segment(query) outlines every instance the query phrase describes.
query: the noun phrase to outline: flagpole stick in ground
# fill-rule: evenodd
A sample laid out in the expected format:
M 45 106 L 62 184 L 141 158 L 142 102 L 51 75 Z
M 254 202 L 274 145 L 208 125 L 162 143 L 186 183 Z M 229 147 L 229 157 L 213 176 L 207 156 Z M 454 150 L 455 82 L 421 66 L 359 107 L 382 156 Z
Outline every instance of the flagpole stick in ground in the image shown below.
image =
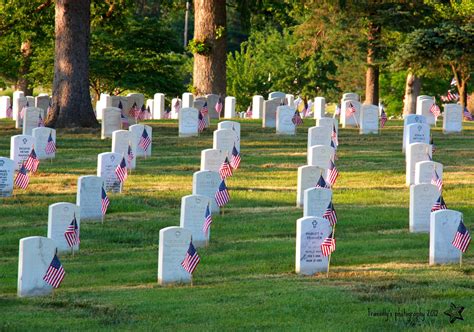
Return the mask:
M 332 252 L 329 254 L 328 261 L 327 274 L 327 278 L 329 278 L 330 261 L 331 260 Z M 335 238 L 335 232 L 336 226 L 335 224 L 332 231 L 333 239 Z
M 360 128 L 356 117 L 355 115 L 355 111 L 352 115 L 353 116 L 356 123 L 357 128 Z

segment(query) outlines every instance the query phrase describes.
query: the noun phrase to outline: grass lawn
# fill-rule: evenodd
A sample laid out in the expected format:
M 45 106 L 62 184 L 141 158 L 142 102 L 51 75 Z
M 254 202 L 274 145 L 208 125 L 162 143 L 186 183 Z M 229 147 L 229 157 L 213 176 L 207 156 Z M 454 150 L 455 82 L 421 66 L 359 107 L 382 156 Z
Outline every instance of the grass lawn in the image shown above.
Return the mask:
M 360 136 L 355 129 L 340 129 L 337 167 L 341 173 L 336 184 L 333 201 L 338 214 L 337 249 L 332 257 L 330 279 L 325 274 L 304 278 L 294 273 L 296 220 L 302 216 L 302 209 L 295 208 L 297 168 L 306 164 L 306 129 L 315 122 L 306 120 L 296 137 L 276 136 L 273 130 L 263 129 L 258 121 L 242 121 L 241 149 L 242 166 L 228 182 L 231 198 L 224 216 L 214 216 L 209 247 L 198 251 L 202 260 L 195 273 L 193 286 L 160 287 L 157 283 L 158 239 L 160 228 L 179 225 L 181 196 L 191 194 L 193 172 L 199 170 L 201 149 L 212 148 L 212 132 L 208 131 L 198 138 L 178 138 L 177 123 L 169 121 L 149 122 L 153 127 L 153 157 L 137 161 L 137 168 L 126 183 L 124 194 L 110 194 L 111 202 L 105 223 L 82 223 L 81 228 L 81 251 L 74 257 L 67 256 L 60 258 L 67 273 L 61 286 L 52 297 L 20 299 L 16 297 L 19 240 L 24 237 L 47 234 L 48 205 L 59 202 L 75 202 L 78 176 L 96 174 L 97 153 L 111 151 L 111 140 L 100 140 L 99 131 L 58 131 L 58 154 L 52 163 L 42 161 L 39 173 L 32 177 L 28 191 L 17 191 L 14 198 L 0 199 L 0 330 L 188 330 L 192 331 L 211 330 L 400 330 L 413 327 L 423 330 L 474 330 L 474 247 L 469 248 L 462 265 L 428 267 L 429 235 L 408 233 L 409 190 L 405 185 L 405 164 L 402 152 L 402 121 L 389 121 L 381 135 Z M 437 149 L 433 159 L 444 164 L 444 198 L 448 207 L 463 212 L 466 227 L 474 234 L 474 123 L 464 123 L 463 134 L 444 135 L 439 127 L 432 130 Z M 9 156 L 10 135 L 20 134 L 11 121 L 0 120 L 0 156 Z M 451 304 L 465 307 L 462 320 L 451 324 L 444 313 Z

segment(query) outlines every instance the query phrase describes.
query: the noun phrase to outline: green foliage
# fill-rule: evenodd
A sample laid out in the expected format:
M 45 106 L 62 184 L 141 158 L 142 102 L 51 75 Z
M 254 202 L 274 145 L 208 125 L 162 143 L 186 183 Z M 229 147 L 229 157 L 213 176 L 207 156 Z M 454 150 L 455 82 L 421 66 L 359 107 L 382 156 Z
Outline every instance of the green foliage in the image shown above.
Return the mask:
M 201 41 L 203 40 L 191 39 L 193 40 L 190 40 L 187 47 L 190 52 L 194 54 L 198 54 L 206 56 L 209 55 L 210 51 L 211 51 L 211 47 L 207 41 L 205 40 Z

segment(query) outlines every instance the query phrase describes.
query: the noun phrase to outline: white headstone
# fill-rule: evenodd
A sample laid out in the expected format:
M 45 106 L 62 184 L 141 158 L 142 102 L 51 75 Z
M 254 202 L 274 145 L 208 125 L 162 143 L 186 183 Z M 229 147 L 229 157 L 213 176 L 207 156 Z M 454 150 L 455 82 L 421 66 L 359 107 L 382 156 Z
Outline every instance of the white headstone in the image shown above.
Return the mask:
M 295 109 L 291 107 L 287 106 L 277 106 L 276 123 L 276 133 L 282 135 L 296 135 L 296 127 L 292 120 L 295 113 Z
M 295 103 L 294 102 L 295 100 L 294 95 L 290 94 L 286 94 L 285 99 L 285 104 L 290 107 L 295 107 Z
M 22 128 L 23 124 L 23 119 L 21 110 L 26 107 L 29 106 L 26 97 L 20 97 L 16 99 L 16 105 L 17 105 L 16 109 L 18 109 L 18 114 L 15 114 L 15 107 L 13 115 L 15 120 L 15 128 Z M 15 103 L 15 98 L 14 101 Z
M 107 107 L 118 107 L 118 101 L 115 106 L 113 103 L 113 98 L 116 96 L 111 97 L 110 95 L 105 93 L 101 93 L 99 99 L 96 103 L 96 108 L 95 113 L 96 111 L 96 117 L 99 121 L 103 119 L 103 109 Z
M 160 285 L 164 285 L 176 283 L 190 283 L 192 279 L 192 275 L 187 272 L 182 266 L 181 263 L 185 257 L 191 241 L 191 232 L 190 230 L 174 226 L 161 229 L 159 233 L 158 273 L 158 282 Z
M 227 152 L 227 156 L 231 156 L 234 145 L 237 147 L 238 139 L 237 132 L 232 129 L 219 129 L 214 131 L 213 136 L 213 149 L 219 149 Z
M 116 107 L 107 107 L 103 109 L 103 116 L 101 126 L 101 138 L 103 139 L 112 137 L 112 133 L 117 130 L 121 130 L 121 110 Z
M 430 234 L 429 265 L 442 264 L 458 263 L 462 254 L 460 250 L 453 246 L 452 243 L 463 216 L 462 212 L 446 209 L 444 210 L 439 210 L 431 213 L 430 218 Z
M 0 96 L 0 118 L 8 118 L 7 115 L 7 111 L 11 104 L 10 97 L 8 96 Z M 13 111 L 12 114 L 10 117 L 14 116 L 13 115 Z
M 315 187 L 322 173 L 324 178 L 325 170 L 316 166 L 305 165 L 298 168 L 297 188 L 297 192 L 296 203 L 297 207 L 304 207 L 304 190 Z
M 255 119 L 260 119 L 263 115 L 263 110 L 264 100 L 263 96 L 258 95 L 254 95 L 252 99 L 252 118 Z
M 219 95 L 213 94 L 209 94 L 207 95 L 206 95 L 208 106 L 209 113 L 209 117 L 212 119 L 219 119 L 219 114 L 215 111 L 215 107 L 219 100 Z
M 49 295 L 52 291 L 53 287 L 46 283 L 43 279 L 52 261 L 56 251 L 56 245 L 54 241 L 48 238 L 39 236 L 30 236 L 19 240 L 19 255 L 18 272 L 17 295 L 20 297 L 28 297 Z
M 152 141 L 152 127 L 147 125 L 137 124 L 136 124 L 129 127 L 129 131 L 131 132 L 132 145 L 134 148 L 135 156 L 138 157 L 151 156 L 152 148 L 152 143 L 149 145 L 146 151 L 141 147 L 139 145 L 140 140 L 143 134 L 143 132 L 145 129 L 148 136 Z
M 241 126 L 239 122 L 233 121 L 222 121 L 218 123 L 218 128 L 216 129 L 230 129 L 234 130 L 237 136 L 236 145 L 237 150 L 240 152 L 240 146 Z
M 323 118 L 317 119 L 316 122 L 316 126 L 321 127 L 328 127 L 332 129 L 334 127 L 336 131 L 337 135 L 338 133 L 338 127 L 339 123 L 337 119 L 336 118 L 324 117 Z
M 432 147 L 430 144 L 422 143 L 414 143 L 407 146 L 406 159 L 406 184 L 407 186 L 415 183 L 415 169 L 416 163 L 423 161 L 429 161 L 432 156 Z
M 315 166 L 325 169 L 329 168 L 330 160 L 334 160 L 335 149 L 329 146 L 323 145 L 314 145 L 309 148 L 307 159 L 308 165 Z
M 10 153 L 10 157 L 15 163 L 15 170 L 19 170 L 22 164 L 28 157 L 30 153 L 33 146 L 36 146 L 36 142 L 35 138 L 29 135 L 16 135 L 11 137 Z
M 153 119 L 154 109 L 154 99 L 147 99 L 146 102 L 146 106 L 145 104 L 147 111 L 149 108 L 150 112 L 150 119 Z
M 327 220 L 319 217 L 311 216 L 301 218 L 296 221 L 297 225 L 296 244 L 296 252 L 295 269 L 297 274 L 306 275 L 312 275 L 318 272 L 326 272 L 328 267 L 328 256 L 323 255 L 320 247 L 325 238 L 331 234 L 332 228 Z
M 105 183 L 105 189 L 108 193 L 109 191 L 116 192 L 121 192 L 122 185 L 116 175 L 115 170 L 120 163 L 122 159 L 122 155 L 117 153 L 109 152 L 98 154 L 98 162 L 97 175 L 103 179 Z
M 128 130 L 117 130 L 112 133 L 112 152 L 117 153 L 120 155 L 125 157 L 126 163 L 128 169 L 136 169 L 136 152 L 133 145 L 132 133 Z M 129 161 L 128 151 L 129 145 L 132 151 L 133 158 Z
M 424 116 L 413 114 L 411 114 L 404 117 L 403 137 L 403 146 L 402 151 L 405 151 L 406 148 L 405 143 L 406 145 L 407 127 L 409 124 L 420 123 L 426 123 L 426 119 Z
M 236 106 L 236 98 L 234 97 L 229 96 L 225 98 L 225 105 L 224 118 L 228 119 L 237 117 L 236 116 L 235 110 Z
M 429 144 L 430 142 L 430 127 L 428 124 L 422 123 L 416 123 L 408 125 L 407 125 L 406 129 L 405 144 L 405 150 L 409 144 L 416 143 L 425 143 Z
M 263 117 L 262 127 L 265 128 L 275 128 L 276 126 L 276 110 L 278 106 L 280 106 L 281 102 L 279 98 L 275 98 L 275 99 L 264 101 L 263 106 L 263 112 L 262 119 Z
M 39 123 L 39 120 L 40 114 L 42 118 L 43 116 L 42 112 L 43 113 L 42 109 L 34 107 L 27 107 L 25 110 L 23 120 L 23 135 L 32 135 L 32 131 L 33 129 L 38 127 Z
M 360 119 L 361 103 L 355 100 L 344 100 L 341 104 L 341 112 L 340 119 L 343 128 L 354 127 L 356 127 L 359 123 L 360 125 Z M 356 112 L 349 116 L 349 114 L 348 113 L 346 117 L 346 111 L 349 107 L 351 103 L 356 110 Z
M 321 145 L 330 146 L 331 144 L 331 140 L 332 128 L 327 126 L 316 126 L 308 129 L 308 136 L 307 149 L 309 154 L 310 148 L 312 146 L 317 145 Z
M 186 92 L 188 93 L 183 93 L 182 98 L 182 108 L 192 108 L 194 104 L 194 97 L 192 93 L 190 93 Z
M 201 163 L 200 170 L 202 171 L 206 170 L 211 171 L 218 172 L 220 167 L 224 161 L 227 155 L 226 151 L 224 151 L 220 149 L 206 149 L 201 151 Z
M 280 103 L 284 103 L 286 98 L 286 94 L 282 92 L 278 91 L 274 92 L 269 93 L 268 100 L 274 99 L 277 98 L 279 99 Z
M 49 136 L 51 133 L 52 140 L 56 145 L 56 130 L 48 127 L 40 127 L 32 129 L 32 135 L 36 141 L 35 148 L 35 152 L 39 160 L 50 159 L 55 159 L 55 152 L 48 154 L 46 152 L 46 147 L 48 143 Z
M 419 96 L 417 97 L 416 108 L 416 114 L 419 115 L 423 115 L 426 119 L 426 123 L 429 125 L 434 125 L 435 123 L 435 119 L 434 115 L 429 111 L 431 107 L 435 101 L 434 97 L 426 96 Z
M 324 97 L 316 97 L 314 101 L 314 118 L 316 119 L 320 119 L 324 117 L 326 112 L 326 102 Z
M 127 95 L 129 106 L 130 107 L 132 107 L 135 102 L 137 106 L 139 108 L 141 108 L 145 103 L 145 98 L 143 94 L 139 93 L 129 93 Z
M 181 110 L 182 106 L 182 100 L 178 98 L 173 98 L 171 104 L 170 118 L 173 119 L 178 119 L 179 117 L 179 111 Z M 176 105 L 179 105 L 177 108 Z
M 71 252 L 71 247 L 67 244 L 66 238 L 64 234 L 71 223 L 74 217 L 76 218 L 79 234 L 80 234 L 80 214 L 79 207 L 75 204 L 64 202 L 56 203 L 49 206 L 48 221 L 48 238 L 52 239 L 56 244 L 59 253 L 66 253 Z M 79 244 L 73 246 L 74 252 L 76 252 L 79 250 Z
M 349 100 L 359 101 L 360 99 L 359 95 L 356 93 L 348 92 L 350 93 L 344 93 L 342 99 L 342 101 Z
M 449 133 L 462 132 L 462 125 L 463 115 L 462 106 L 457 104 L 444 104 L 443 123 L 443 133 Z
M 14 174 L 15 164 L 13 160 L 5 157 L 0 157 L 0 197 L 10 197 L 13 192 Z
M 19 113 L 20 112 L 22 107 L 25 105 L 27 100 L 26 99 L 23 91 L 15 91 L 13 92 L 12 101 L 12 106 L 13 116 L 13 120 L 17 120 Z M 20 98 L 24 98 L 22 104 L 20 104 Z
M 431 184 L 419 184 L 417 185 L 411 185 L 410 188 L 409 222 L 409 228 L 411 233 L 424 232 L 429 232 L 430 226 L 430 217 L 431 209 L 438 198 L 440 194 L 436 186 Z
M 164 118 L 165 106 L 165 95 L 162 93 L 156 93 L 154 94 L 153 105 L 153 113 L 152 118 L 155 119 L 162 119 Z
M 106 186 L 104 186 L 104 181 L 101 177 L 89 175 L 90 176 L 82 176 L 78 178 L 78 182 L 76 198 L 76 204 L 79 206 L 81 219 L 82 221 L 87 220 L 100 220 L 102 217 L 101 206 L 102 208 L 102 188 Z
M 198 136 L 198 110 L 194 108 L 182 108 L 179 112 L 179 137 L 183 137 Z
M 222 181 L 218 172 L 210 171 L 198 171 L 193 174 L 193 184 L 192 195 L 201 195 L 205 196 L 209 198 L 211 203 L 211 213 L 219 212 L 219 208 L 215 200 L 215 194 L 217 191 L 221 182 Z
M 46 117 L 48 108 L 50 104 L 50 97 L 47 95 L 40 95 L 35 98 L 35 107 L 39 108 L 43 110 L 42 117 L 43 115 L 43 119 Z
M 367 105 L 363 104 L 361 109 L 360 118 L 360 134 L 378 134 L 379 126 L 379 110 L 378 106 L 374 105 Z
M 434 170 L 435 170 L 441 180 L 443 177 L 443 165 L 440 163 L 432 161 L 422 161 L 415 164 L 415 180 L 414 184 L 431 183 L 431 179 L 433 178 Z
M 194 99 L 193 106 L 195 108 L 201 113 L 205 122 L 205 127 L 208 128 L 210 124 L 209 108 L 207 106 L 207 102 L 206 97 L 198 97 Z M 208 109 L 208 112 L 203 114 L 202 109 L 203 111 L 203 109 L 205 105 Z
M 304 190 L 304 202 L 303 215 L 304 217 L 313 216 L 318 217 L 322 217 L 332 199 L 332 190 L 323 188 L 313 188 L 315 187 Z
M 181 202 L 180 227 L 190 230 L 192 234 L 193 244 L 196 247 L 204 247 L 208 245 L 210 234 L 210 228 L 206 235 L 203 230 L 205 215 L 208 204 L 210 204 L 210 200 L 208 197 L 201 195 L 189 195 L 182 197 Z

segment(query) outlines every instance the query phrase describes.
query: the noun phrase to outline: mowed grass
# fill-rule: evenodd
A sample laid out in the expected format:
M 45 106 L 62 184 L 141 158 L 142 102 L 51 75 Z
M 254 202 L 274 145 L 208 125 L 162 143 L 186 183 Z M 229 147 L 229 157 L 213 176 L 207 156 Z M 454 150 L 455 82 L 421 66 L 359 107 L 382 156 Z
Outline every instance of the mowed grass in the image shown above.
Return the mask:
M 15 197 L 0 199 L 0 330 L 204 330 L 401 330 L 412 328 L 435 331 L 452 329 L 474 331 L 474 246 L 463 256 L 463 265 L 428 267 L 429 235 L 408 233 L 409 190 L 405 186 L 405 162 L 401 151 L 402 121 L 389 121 L 381 135 L 361 136 L 353 129 L 341 129 L 338 168 L 341 173 L 334 191 L 334 203 L 338 214 L 337 249 L 331 259 L 330 278 L 323 274 L 308 278 L 294 274 L 296 220 L 302 216 L 302 210 L 295 207 L 297 168 L 306 164 L 306 129 L 315 122 L 307 119 L 296 137 L 276 136 L 273 130 L 263 129 L 258 121 L 242 121 L 242 166 L 228 182 L 231 198 L 223 216 L 214 216 L 210 246 L 199 250 L 202 260 L 194 275 L 194 286 L 161 287 L 157 283 L 157 265 L 159 229 L 179 225 L 181 196 L 191 194 L 193 173 L 199 170 L 201 149 L 212 148 L 212 132 L 208 131 L 197 138 L 178 138 L 177 124 L 170 121 L 149 122 L 153 127 L 153 156 L 145 160 L 141 159 L 126 184 L 124 194 L 111 194 L 111 203 L 105 223 L 82 223 L 81 228 L 81 252 L 74 257 L 60 257 L 68 275 L 53 296 L 21 299 L 16 297 L 19 240 L 24 237 L 47 234 L 48 205 L 58 202 L 75 202 L 78 176 L 96 174 L 97 153 L 110 151 L 111 140 L 99 140 L 99 130 L 59 130 L 58 135 L 58 154 L 53 163 L 42 162 L 27 191 L 16 191 Z M 432 130 L 437 150 L 433 159 L 444 164 L 444 198 L 449 208 L 463 212 L 466 225 L 474 234 L 474 123 L 464 123 L 463 134 L 444 135 L 438 127 Z M 0 124 L 0 156 L 9 156 L 10 136 L 19 133 L 10 121 L 2 120 Z M 463 320 L 450 324 L 445 312 L 451 303 L 465 307 Z M 389 317 L 373 315 L 387 312 Z

